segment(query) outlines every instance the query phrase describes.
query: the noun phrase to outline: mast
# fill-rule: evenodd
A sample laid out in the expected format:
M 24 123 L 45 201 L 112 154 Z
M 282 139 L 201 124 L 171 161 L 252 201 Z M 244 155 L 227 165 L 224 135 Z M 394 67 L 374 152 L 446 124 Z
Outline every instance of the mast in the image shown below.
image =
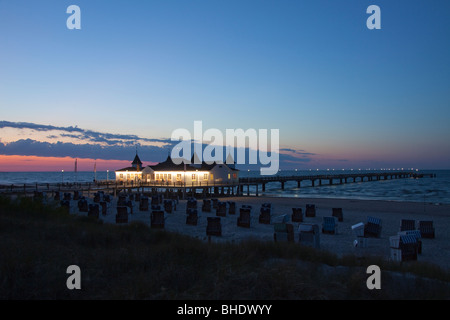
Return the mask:
M 95 159 L 94 168 L 94 181 L 95 183 L 97 179 L 96 178 L 96 161 Z
M 77 157 L 75 160 L 75 165 L 74 169 L 75 175 L 75 183 L 79 182 L 78 181 L 78 176 L 77 161 Z

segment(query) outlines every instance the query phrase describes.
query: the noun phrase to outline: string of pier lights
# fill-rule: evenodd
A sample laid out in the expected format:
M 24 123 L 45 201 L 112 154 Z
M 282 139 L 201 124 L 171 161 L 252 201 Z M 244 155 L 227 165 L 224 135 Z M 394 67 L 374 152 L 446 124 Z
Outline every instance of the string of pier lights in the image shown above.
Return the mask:
M 382 168 L 378 170 L 381 171 L 404 171 L 404 168 L 396 168 L 398 169 L 392 168 Z M 364 169 L 364 170 L 359 168 L 358 171 L 376 171 L 379 169 L 371 169 L 373 168 Z M 407 167 L 407 171 L 414 171 L 418 172 L 419 170 L 420 169 L 408 168 Z M 350 169 L 340 169 L 343 171 L 349 170 L 350 171 L 354 171 L 354 169 L 352 168 Z M 326 171 L 335 171 L 334 167 L 333 169 L 331 169 L 327 168 Z M 324 169 L 318 169 L 317 167 L 316 171 L 317 171 L 326 170 Z M 295 172 L 298 172 L 298 169 L 294 169 Z M 281 172 L 282 170 L 280 169 L 277 171 Z M 313 169 L 309 169 L 310 173 Z M 248 173 L 249 172 L 252 170 L 248 169 Z
M 359 168 L 358 171 L 404 171 L 406 170 L 403 168 L 382 168 L 378 169 L 372 168 L 363 169 Z M 351 169 L 341 169 L 341 171 L 353 171 L 357 169 L 349 168 Z M 406 169 L 408 171 L 419 171 L 419 169 L 409 168 Z M 335 171 L 334 167 L 333 169 L 331 169 L 327 168 L 326 171 Z M 325 171 L 325 169 L 318 169 L 318 168 L 314 171 Z M 315 169 L 309 169 L 310 172 L 314 170 Z M 295 169 L 296 173 L 298 170 L 299 169 Z M 282 169 L 278 170 L 281 171 L 281 170 Z

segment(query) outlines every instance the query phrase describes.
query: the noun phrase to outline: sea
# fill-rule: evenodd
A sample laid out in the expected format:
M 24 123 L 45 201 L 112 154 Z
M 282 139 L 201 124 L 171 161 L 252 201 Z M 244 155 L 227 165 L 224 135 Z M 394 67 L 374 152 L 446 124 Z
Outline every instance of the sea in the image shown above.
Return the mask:
M 271 182 L 266 184 L 266 189 L 263 193 L 260 186 L 257 193 L 262 196 L 278 197 L 333 198 L 371 200 L 410 201 L 423 203 L 450 204 L 450 170 L 423 170 L 416 173 L 434 173 L 436 177 L 412 178 L 396 179 L 331 185 L 313 186 L 307 181 L 303 181 L 299 189 L 296 182 L 286 182 L 283 191 L 279 182 Z M 99 171 L 95 172 L 0 172 L 0 185 L 13 185 L 44 183 L 60 183 L 91 182 L 95 180 L 113 180 L 115 176 L 114 172 Z M 315 170 L 282 170 L 277 175 L 284 176 L 296 176 L 351 173 L 378 172 L 387 172 L 374 170 L 368 171 L 355 171 L 347 170 L 343 171 Z M 240 177 L 259 177 L 259 171 L 240 171 Z M 250 194 L 256 194 L 256 188 L 250 186 Z

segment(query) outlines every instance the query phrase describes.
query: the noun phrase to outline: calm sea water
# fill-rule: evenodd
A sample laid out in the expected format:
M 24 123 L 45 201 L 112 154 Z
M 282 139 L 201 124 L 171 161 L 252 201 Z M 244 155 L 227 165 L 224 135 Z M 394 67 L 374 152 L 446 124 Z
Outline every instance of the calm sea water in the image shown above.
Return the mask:
M 428 178 L 412 179 L 414 178 L 351 183 L 340 185 L 310 187 L 310 182 L 304 181 L 301 186 L 301 188 L 297 188 L 297 182 L 287 182 L 285 185 L 285 190 L 281 190 L 281 184 L 276 182 L 268 183 L 264 193 L 259 188 L 259 194 L 262 195 L 278 197 L 297 197 L 336 198 L 382 200 L 409 201 L 421 202 L 442 203 L 450 204 L 450 170 L 435 170 L 431 171 L 420 171 L 423 173 L 436 173 L 436 178 Z M 0 172 L 0 185 L 44 183 L 77 182 L 92 182 L 95 177 L 94 172 L 78 172 L 77 176 L 74 172 Z M 340 173 L 355 173 L 359 171 L 302 171 L 280 171 L 279 175 L 287 176 L 296 175 L 312 175 Z M 97 180 L 115 179 L 114 172 L 97 172 L 96 175 Z M 240 177 L 254 177 L 259 175 L 259 171 L 240 171 Z M 256 190 L 251 188 L 250 193 L 254 194 Z
M 416 202 L 450 203 L 450 170 L 423 170 L 422 173 L 432 173 L 436 174 L 436 178 L 430 178 L 426 177 L 418 179 L 411 178 L 350 183 L 339 185 L 327 185 L 312 187 L 311 182 L 303 181 L 299 189 L 296 182 L 286 182 L 284 190 L 281 190 L 281 184 L 276 182 L 270 183 L 266 185 L 266 191 L 262 193 L 259 191 L 262 195 L 281 197 L 296 197 L 329 198 L 361 199 L 376 200 L 412 201 Z M 331 171 L 303 172 L 288 171 L 278 173 L 281 175 L 291 175 L 334 174 Z M 343 173 L 356 173 L 359 171 L 346 171 Z

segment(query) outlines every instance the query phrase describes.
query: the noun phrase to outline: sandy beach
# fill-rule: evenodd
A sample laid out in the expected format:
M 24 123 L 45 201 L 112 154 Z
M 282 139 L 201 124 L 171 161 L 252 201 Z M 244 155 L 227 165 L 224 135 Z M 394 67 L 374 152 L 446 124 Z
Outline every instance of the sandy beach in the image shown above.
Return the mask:
M 422 239 L 422 253 L 418 257 L 418 261 L 430 262 L 447 269 L 450 265 L 450 234 L 448 230 L 450 223 L 450 205 L 444 204 L 386 201 L 304 198 L 239 197 L 218 199 L 220 201 L 236 201 L 237 214 L 221 217 L 222 229 L 222 237 L 212 236 L 211 242 L 237 242 L 247 239 L 256 239 L 264 241 L 273 241 L 274 223 L 281 220 L 284 214 L 291 216 L 293 207 L 301 207 L 305 213 L 306 204 L 316 204 L 316 217 L 304 217 L 304 222 L 318 224 L 321 229 L 323 217 L 331 216 L 332 208 L 343 208 L 343 222 L 338 222 L 338 234 L 320 234 L 320 249 L 331 251 L 339 256 L 354 254 L 361 256 L 370 255 L 377 255 L 389 260 L 390 254 L 389 237 L 397 234 L 400 228 L 401 219 L 432 220 L 434 224 L 436 235 L 435 239 Z M 211 212 L 201 212 L 202 200 L 198 200 L 198 209 L 199 217 L 197 226 L 186 225 L 186 200 L 180 200 L 174 212 L 165 214 L 165 230 L 182 233 L 208 242 L 206 233 L 207 217 L 216 216 L 214 208 Z M 360 222 L 366 223 L 368 215 L 382 219 L 382 232 L 380 238 L 369 238 L 367 248 L 354 247 L 353 242 L 355 238 L 350 227 Z M 243 205 L 252 205 L 252 219 L 250 228 L 237 227 L 237 220 L 239 209 Z M 271 203 L 273 208 L 272 225 L 259 224 L 258 220 L 260 208 L 263 203 Z M 129 214 L 129 222 L 140 221 L 150 225 L 150 211 L 146 212 L 139 211 L 139 202 L 134 202 L 133 214 Z M 99 217 L 106 223 L 115 223 L 116 205 L 116 198 L 108 206 L 108 215 Z M 71 201 L 71 213 L 85 215 L 87 213 L 79 213 L 75 201 Z M 298 244 L 299 238 L 298 227 L 299 223 L 294 222 L 295 240 Z M 91 198 L 88 203 L 93 203 Z

